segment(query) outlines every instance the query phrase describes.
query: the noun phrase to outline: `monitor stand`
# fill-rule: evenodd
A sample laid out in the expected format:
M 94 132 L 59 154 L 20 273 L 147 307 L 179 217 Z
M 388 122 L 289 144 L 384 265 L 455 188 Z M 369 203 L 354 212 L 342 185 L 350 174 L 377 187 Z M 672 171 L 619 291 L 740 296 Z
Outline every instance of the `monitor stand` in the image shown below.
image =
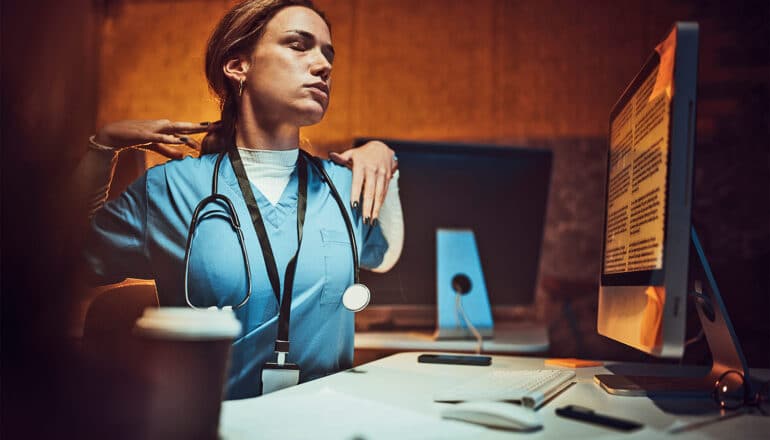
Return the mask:
M 690 294 L 694 299 L 701 324 L 711 352 L 713 363 L 708 374 L 694 377 L 681 376 L 667 377 L 619 375 L 604 374 L 595 376 L 595 381 L 610 394 L 630 396 L 667 397 L 690 396 L 701 396 L 711 394 L 718 379 L 725 371 L 734 370 L 740 372 L 749 384 L 749 372 L 747 364 L 718 288 L 694 227 L 691 226 L 691 239 L 690 278 L 693 289 Z
M 436 230 L 437 284 L 437 323 L 434 335 L 435 339 L 455 339 L 492 338 L 494 325 L 492 313 L 478 249 L 473 231 L 469 229 L 458 229 L 440 228 Z

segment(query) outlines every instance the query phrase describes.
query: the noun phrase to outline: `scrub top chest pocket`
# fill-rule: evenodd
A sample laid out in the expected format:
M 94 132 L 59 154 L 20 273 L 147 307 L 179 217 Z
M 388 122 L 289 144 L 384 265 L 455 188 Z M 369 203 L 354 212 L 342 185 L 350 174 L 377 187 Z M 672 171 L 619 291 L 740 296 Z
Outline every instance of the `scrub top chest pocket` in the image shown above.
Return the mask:
M 320 229 L 323 253 L 324 279 L 324 284 L 321 295 L 321 305 L 330 305 L 339 306 L 342 301 L 342 295 L 345 289 L 353 283 L 352 274 L 353 261 L 352 261 L 350 240 L 347 232 L 329 229 Z

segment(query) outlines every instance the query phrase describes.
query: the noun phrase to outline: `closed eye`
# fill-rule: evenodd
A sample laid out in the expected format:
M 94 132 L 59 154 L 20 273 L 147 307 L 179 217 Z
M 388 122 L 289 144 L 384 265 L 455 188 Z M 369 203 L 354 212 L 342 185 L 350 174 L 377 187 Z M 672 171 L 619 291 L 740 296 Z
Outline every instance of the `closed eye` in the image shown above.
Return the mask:
M 294 50 L 301 51 L 306 51 L 312 49 L 317 43 L 316 37 L 311 33 L 301 30 L 292 30 L 287 32 L 288 36 L 288 47 Z M 321 44 L 321 52 L 330 64 L 333 63 L 334 57 L 334 47 L 330 44 Z
M 291 41 L 288 46 L 293 49 L 296 50 L 300 51 L 304 51 L 308 50 L 308 44 L 306 41 L 296 40 L 295 41 Z

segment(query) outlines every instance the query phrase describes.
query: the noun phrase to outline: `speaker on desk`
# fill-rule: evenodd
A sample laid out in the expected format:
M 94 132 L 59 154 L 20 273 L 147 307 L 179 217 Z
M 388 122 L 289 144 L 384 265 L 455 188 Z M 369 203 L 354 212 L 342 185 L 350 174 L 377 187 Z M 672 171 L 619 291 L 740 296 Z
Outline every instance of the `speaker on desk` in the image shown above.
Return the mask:
M 473 231 L 468 229 L 438 229 L 436 232 L 437 260 L 437 327 L 434 337 L 438 339 L 462 339 L 475 337 L 462 316 L 462 312 L 483 338 L 493 337 L 493 319 L 475 237 Z

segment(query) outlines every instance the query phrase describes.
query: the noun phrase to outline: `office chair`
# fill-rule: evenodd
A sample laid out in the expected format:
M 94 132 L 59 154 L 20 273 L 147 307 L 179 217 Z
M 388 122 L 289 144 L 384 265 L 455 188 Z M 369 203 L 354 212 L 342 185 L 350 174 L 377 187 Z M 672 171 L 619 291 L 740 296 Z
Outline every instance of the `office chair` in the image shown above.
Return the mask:
M 158 307 L 158 299 L 154 281 L 150 280 L 127 280 L 120 283 L 96 289 L 101 291 L 89 306 L 86 314 L 83 331 L 83 345 L 84 353 L 102 359 L 111 359 L 119 361 L 126 356 L 130 356 L 132 336 L 132 330 L 136 321 L 147 307 Z

